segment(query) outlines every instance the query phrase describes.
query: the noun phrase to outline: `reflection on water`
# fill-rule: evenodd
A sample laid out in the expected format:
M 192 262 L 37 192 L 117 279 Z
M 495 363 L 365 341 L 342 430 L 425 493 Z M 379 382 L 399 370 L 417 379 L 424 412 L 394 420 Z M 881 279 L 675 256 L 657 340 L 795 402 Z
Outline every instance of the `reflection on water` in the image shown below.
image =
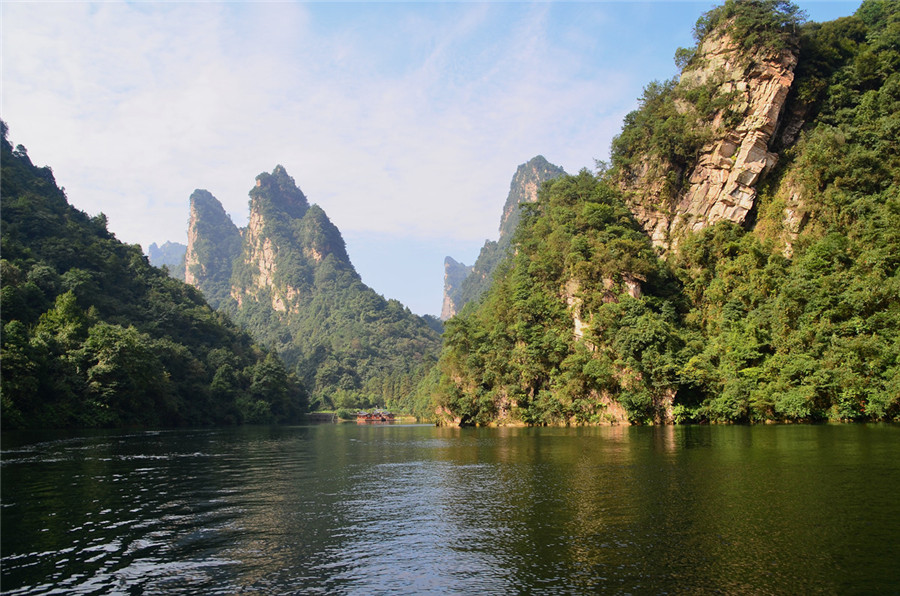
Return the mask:
M 51 438 L 5 433 L 2 456 L 2 591 L 9 594 L 142 592 L 187 593 L 591 593 L 723 592 L 727 593 L 850 592 L 900 591 L 900 525 L 895 511 L 900 485 L 900 428 L 888 425 L 846 426 L 531 428 L 467 429 L 400 426 L 327 426 L 65 435 Z

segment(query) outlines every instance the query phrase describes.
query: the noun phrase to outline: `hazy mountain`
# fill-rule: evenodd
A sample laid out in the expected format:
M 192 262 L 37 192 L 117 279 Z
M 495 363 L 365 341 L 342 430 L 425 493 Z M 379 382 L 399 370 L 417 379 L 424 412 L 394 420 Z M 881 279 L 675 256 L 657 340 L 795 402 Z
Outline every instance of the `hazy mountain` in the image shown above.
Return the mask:
M 166 267 L 171 275 L 177 279 L 184 280 L 186 245 L 170 241 L 166 241 L 162 246 L 158 246 L 155 242 L 151 244 L 148 250 L 148 257 L 151 264 L 158 267 Z

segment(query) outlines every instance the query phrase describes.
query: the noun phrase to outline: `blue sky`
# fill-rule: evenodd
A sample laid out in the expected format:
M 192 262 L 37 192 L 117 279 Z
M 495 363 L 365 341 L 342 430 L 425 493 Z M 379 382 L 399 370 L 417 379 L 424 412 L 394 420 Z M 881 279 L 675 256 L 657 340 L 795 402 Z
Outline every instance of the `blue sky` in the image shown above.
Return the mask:
M 396 298 L 420 315 L 440 313 L 444 256 L 472 264 L 485 239 L 495 239 L 501 211 L 516 167 L 538 154 L 574 173 L 608 157 L 609 143 L 648 82 L 673 77 L 675 48 L 692 45 L 692 25 L 712 2 L 295 3 L 287 2 L 60 3 L 3 1 L 0 12 L 0 116 L 8 123 L 12 143 L 25 145 L 36 165 L 50 165 L 72 204 L 92 215 L 103 211 L 118 239 L 147 246 L 168 240 L 186 242 L 189 194 L 197 187 L 212 191 L 239 226 L 247 223 L 247 194 L 257 174 L 283 164 L 312 202 L 320 204 L 341 231 L 363 281 L 388 298 Z M 811 20 L 824 21 L 853 13 L 860 1 L 797 2 Z

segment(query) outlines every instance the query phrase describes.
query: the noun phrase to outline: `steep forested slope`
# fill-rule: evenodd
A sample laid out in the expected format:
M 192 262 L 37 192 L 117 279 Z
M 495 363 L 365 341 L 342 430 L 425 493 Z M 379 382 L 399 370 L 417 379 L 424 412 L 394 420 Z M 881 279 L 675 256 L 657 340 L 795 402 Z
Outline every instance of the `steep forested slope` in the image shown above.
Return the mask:
M 783 137 L 778 168 L 761 187 L 757 219 L 750 231 L 725 224 L 690 239 L 673 263 L 692 305 L 685 319 L 691 332 L 707 337 L 704 349 L 687 363 L 686 377 L 703 389 L 706 396 L 696 414 L 718 419 L 775 418 L 806 419 L 876 419 L 897 417 L 900 403 L 900 167 L 896 140 L 900 129 L 900 6 L 896 2 L 868 1 L 853 16 L 820 25 L 811 23 L 801 30 L 800 64 L 786 111 L 789 116 L 804 121 L 797 142 Z
M 3 428 L 188 425 L 294 420 L 305 406 L 305 396 L 275 356 L 258 347 L 223 315 L 212 310 L 194 288 L 171 278 L 148 262 L 138 246 L 123 245 L 107 229 L 104 215 L 89 217 L 71 206 L 48 168 L 34 167 L 22 146 L 13 150 L 7 139 L 6 125 L 2 123 L 2 347 L 2 420 Z
M 611 166 L 595 175 L 585 171 L 544 185 L 537 205 L 527 210 L 515 242 L 516 251 L 481 304 L 448 321 L 439 370 L 429 378 L 428 391 L 445 421 L 513 423 L 895 419 L 900 415 L 900 168 L 896 141 L 900 124 L 900 3 L 866 0 L 855 15 L 825 24 L 802 23 L 795 7 L 784 1 L 728 1 L 697 21 L 698 47 L 677 52 L 684 71 L 679 79 L 649 85 L 637 111 L 629 115 L 613 147 Z
M 426 319 L 416 316 L 396 300 L 387 300 L 364 284 L 350 261 L 341 233 L 318 205 L 311 205 L 284 168 L 278 165 L 271 173 L 261 173 L 250 193 L 250 216 L 248 226 L 235 244 L 236 229 L 213 196 L 198 191 L 192 196 L 187 269 L 189 280 L 215 299 L 217 304 L 267 346 L 276 349 L 309 389 L 315 406 L 352 408 L 379 405 L 411 410 L 409 397 L 426 371 L 436 359 L 439 349 L 439 335 Z

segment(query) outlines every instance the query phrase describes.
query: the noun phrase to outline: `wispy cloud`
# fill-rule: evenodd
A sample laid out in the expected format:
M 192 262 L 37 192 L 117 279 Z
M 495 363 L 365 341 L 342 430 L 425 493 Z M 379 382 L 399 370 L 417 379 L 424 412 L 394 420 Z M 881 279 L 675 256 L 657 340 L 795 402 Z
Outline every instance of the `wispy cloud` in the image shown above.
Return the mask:
M 121 239 L 141 243 L 183 237 L 187 198 L 194 187 L 206 187 L 218 195 L 238 222 L 246 217 L 246 194 L 256 174 L 282 162 L 312 199 L 322 203 L 342 230 L 452 237 L 467 241 L 492 235 L 498 207 L 515 166 L 540 151 L 570 167 L 587 166 L 606 149 L 602 141 L 570 149 L 582 141 L 574 127 L 585 106 L 613 99 L 615 72 L 599 80 L 569 80 L 580 59 L 554 47 L 546 32 L 548 6 L 497 7 L 486 4 L 421 7 L 340 6 L 329 9 L 300 4 L 22 4 L 3 6 L 3 113 L 15 136 L 26 137 L 37 160 L 51 164 L 75 203 L 89 212 L 105 211 Z M 600 124 L 602 135 L 617 127 L 620 114 L 611 111 Z M 597 126 L 588 135 L 597 139 Z
M 214 192 L 239 225 L 247 219 L 247 193 L 256 174 L 283 163 L 312 201 L 320 203 L 347 238 L 370 248 L 381 238 L 392 238 L 398 251 L 382 260 L 409 269 L 412 280 L 434 275 L 429 291 L 434 306 L 414 308 L 436 312 L 440 305 L 440 263 L 416 261 L 424 245 L 455 255 L 475 252 L 482 239 L 495 236 L 499 212 L 516 166 L 539 153 L 572 172 L 606 156 L 610 140 L 647 81 L 675 74 L 671 57 L 677 45 L 689 45 L 692 22 L 708 5 L 708 0 L 695 3 L 215 3 L 75 3 L 0 2 L 0 114 L 7 122 L 13 142 L 26 144 L 35 163 L 51 165 L 74 205 L 90 213 L 106 212 L 112 230 L 123 240 L 144 245 L 167 240 L 185 240 L 188 196 L 197 186 Z M 378 282 L 379 270 L 362 271 L 364 280 L 393 297 L 413 303 L 415 290 Z M 404 237 L 416 248 L 402 252 Z

